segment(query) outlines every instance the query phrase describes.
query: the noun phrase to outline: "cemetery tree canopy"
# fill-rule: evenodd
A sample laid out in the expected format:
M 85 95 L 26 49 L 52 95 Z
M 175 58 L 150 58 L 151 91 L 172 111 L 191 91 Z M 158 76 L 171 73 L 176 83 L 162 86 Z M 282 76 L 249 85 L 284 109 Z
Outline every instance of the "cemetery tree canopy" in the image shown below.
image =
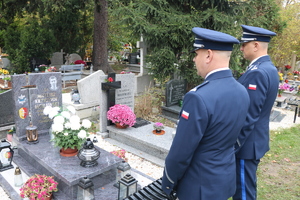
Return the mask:
M 273 61 L 276 66 L 282 67 L 287 64 L 291 65 L 291 59 L 293 54 L 298 55 L 299 57 L 300 51 L 300 25 L 299 27 L 300 21 L 300 16 L 299 12 L 300 8 L 300 2 L 297 2 L 283 1 L 287 4 L 284 4 L 284 5 L 280 11 L 280 17 L 282 20 L 286 22 L 286 26 L 282 33 L 280 33 L 275 37 L 272 39 L 272 43 L 274 48 L 272 48 L 271 55 L 273 55 Z
M 41 59 L 49 59 L 53 52 L 62 50 L 68 53 L 78 53 L 83 57 L 85 53 L 86 45 L 91 41 L 92 35 L 92 22 L 93 16 L 89 10 L 93 10 L 93 1 L 71 0 L 64 1 L 58 0 L 25 1 L 21 0 L 3 0 L 1 5 L 0 34 L 1 35 L 0 44 L 4 48 L 15 68 L 17 73 L 22 73 L 29 70 L 29 62 L 32 57 L 38 57 Z
M 132 30 L 136 37 L 142 34 L 149 48 L 148 51 L 149 56 L 146 62 L 151 62 L 151 68 L 154 76 L 161 81 L 172 76 L 175 70 L 179 71 L 180 76 L 187 80 L 189 85 L 196 85 L 200 82 L 199 77 L 195 77 L 195 71 L 192 59 L 193 55 L 187 53 L 191 50 L 194 37 L 191 31 L 192 27 L 202 27 L 228 33 L 240 39 L 242 33 L 241 24 L 245 24 L 254 26 L 258 26 L 269 29 L 278 33 L 282 30 L 283 23 L 278 18 L 278 11 L 279 9 L 274 0 L 268 0 L 264 1 L 256 0 L 251 1 L 207 0 L 203 1 L 193 0 L 170 0 L 150 1 L 138 0 L 134 1 L 122 0 L 113 0 L 110 5 L 110 13 L 123 19 L 123 23 L 126 23 L 128 29 Z M 231 68 L 236 71 L 242 71 L 245 66 L 244 60 L 239 50 L 239 46 L 236 44 L 231 61 Z

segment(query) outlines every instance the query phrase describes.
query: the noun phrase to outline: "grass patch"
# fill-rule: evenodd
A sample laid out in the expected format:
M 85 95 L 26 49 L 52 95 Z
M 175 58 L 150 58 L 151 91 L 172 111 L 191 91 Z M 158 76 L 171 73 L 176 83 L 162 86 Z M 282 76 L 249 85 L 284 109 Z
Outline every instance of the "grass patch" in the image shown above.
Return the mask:
M 258 178 L 258 195 L 257 199 L 275 200 L 279 200 L 283 199 L 288 200 L 293 200 L 300 199 L 300 147 L 299 143 L 300 129 L 300 124 L 295 126 L 287 129 L 279 129 L 275 131 L 271 131 L 270 136 L 270 151 L 262 158 L 257 172 Z
M 275 131 L 270 131 L 270 151 L 262 158 L 258 168 L 257 175 L 257 200 L 296 200 L 300 199 L 300 147 L 299 143 L 300 139 L 300 124 L 287 129 L 279 129 Z M 232 198 L 228 199 L 232 200 Z

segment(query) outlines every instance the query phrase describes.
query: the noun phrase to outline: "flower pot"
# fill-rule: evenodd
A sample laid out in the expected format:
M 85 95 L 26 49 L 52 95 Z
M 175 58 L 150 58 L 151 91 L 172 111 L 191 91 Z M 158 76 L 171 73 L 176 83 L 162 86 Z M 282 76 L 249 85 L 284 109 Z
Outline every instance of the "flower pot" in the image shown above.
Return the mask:
M 278 93 L 278 97 L 281 97 L 283 95 L 279 94 Z
M 11 134 L 7 134 L 7 140 L 10 142 L 12 142 L 12 139 L 13 135 Z
M 12 86 L 12 85 L 11 81 L 7 81 L 7 80 L 0 79 L 0 84 L 1 84 L 3 88 L 11 88 Z
M 120 125 L 120 123 L 115 123 L 116 128 L 123 129 L 125 129 L 129 126 L 125 125 Z
M 68 148 L 64 149 L 66 148 L 61 148 L 60 151 L 60 155 L 66 157 L 71 157 L 77 155 L 78 151 L 78 149 L 74 149 Z
M 161 135 L 165 134 L 165 131 L 163 130 L 158 130 L 160 131 L 156 130 L 151 131 L 153 132 L 153 134 L 157 135 Z

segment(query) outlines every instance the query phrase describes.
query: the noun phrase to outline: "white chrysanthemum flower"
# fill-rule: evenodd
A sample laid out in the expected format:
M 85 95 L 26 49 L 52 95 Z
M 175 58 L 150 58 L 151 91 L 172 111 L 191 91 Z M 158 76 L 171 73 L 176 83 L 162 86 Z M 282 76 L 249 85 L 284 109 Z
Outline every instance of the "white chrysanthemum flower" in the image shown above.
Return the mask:
M 58 123 L 56 124 L 52 124 L 52 131 L 56 133 L 58 132 L 62 132 L 64 129 L 63 124 Z
M 52 118 L 55 117 L 58 113 L 58 111 L 57 111 L 53 109 L 52 109 L 49 114 L 50 115 L 48 115 L 50 119 L 54 119 Z
M 64 135 L 67 136 L 70 134 L 66 132 L 65 131 Z
M 56 116 L 53 120 L 53 123 L 56 124 L 63 124 L 65 120 L 63 116 L 59 115 L 60 116 Z
M 81 126 L 80 123 L 71 123 L 71 129 L 74 130 L 79 130 Z
M 71 123 L 70 122 L 66 122 L 64 126 L 65 126 L 66 129 L 70 129 L 71 127 Z
M 67 109 L 73 114 L 77 113 L 76 112 L 76 109 L 72 106 L 68 106 Z
M 83 120 L 82 121 L 82 125 L 83 127 L 88 129 L 89 128 L 90 128 L 92 123 L 89 121 L 91 120 L 85 119 Z
M 62 116 L 68 119 L 72 116 L 71 115 L 70 112 L 66 111 L 63 111 L 61 114 Z
M 75 123 L 73 124 L 77 123 L 75 124 L 80 123 L 80 118 L 76 115 L 74 115 L 69 118 L 71 119 L 69 119 L 71 124 L 72 124 Z
M 60 108 L 56 106 L 57 107 L 53 107 L 53 111 L 54 110 L 58 111 L 56 112 L 60 111 Z
M 78 137 L 82 139 L 85 139 L 86 137 L 86 131 L 85 130 L 81 130 L 78 134 Z
M 52 109 L 52 107 L 50 106 L 46 106 L 43 111 L 44 116 L 45 115 L 48 115 Z

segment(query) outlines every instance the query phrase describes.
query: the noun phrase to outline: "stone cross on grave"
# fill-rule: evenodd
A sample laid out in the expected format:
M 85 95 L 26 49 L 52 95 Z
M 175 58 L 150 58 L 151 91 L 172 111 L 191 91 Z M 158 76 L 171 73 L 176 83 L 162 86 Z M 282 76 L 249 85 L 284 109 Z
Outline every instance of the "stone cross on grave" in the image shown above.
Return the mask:
M 27 79 L 27 85 L 21 87 L 21 89 L 26 89 L 27 91 L 28 100 L 29 104 L 28 107 L 29 105 L 28 114 L 30 122 L 32 122 L 32 114 L 31 116 L 32 112 L 32 108 L 31 101 L 32 101 L 30 92 L 28 91 L 31 89 L 37 88 L 36 87 L 36 85 L 29 85 L 28 76 Z
M 122 88 L 121 87 L 121 81 L 115 81 L 116 79 L 116 74 L 114 73 L 109 73 L 108 75 L 107 82 L 102 83 L 102 90 L 108 91 L 107 92 L 107 112 L 111 106 L 115 105 L 115 100 L 116 92 L 115 94 L 116 89 Z M 107 123 L 107 125 L 111 125 L 113 123 L 108 120 Z

